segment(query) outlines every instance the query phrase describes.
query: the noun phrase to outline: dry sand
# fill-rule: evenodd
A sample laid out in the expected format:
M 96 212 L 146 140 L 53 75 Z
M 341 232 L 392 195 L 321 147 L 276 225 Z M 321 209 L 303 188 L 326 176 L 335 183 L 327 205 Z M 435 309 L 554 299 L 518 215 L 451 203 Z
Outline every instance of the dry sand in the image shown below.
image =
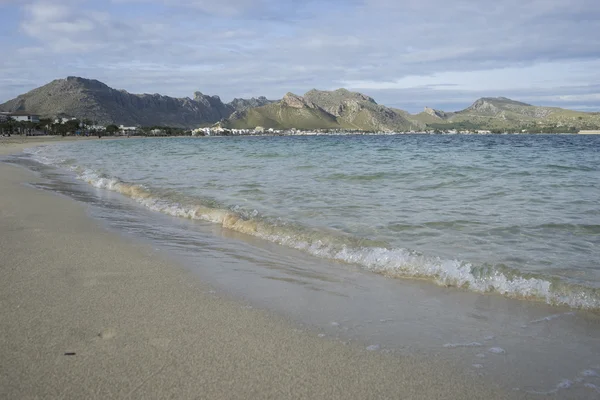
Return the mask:
M 246 308 L 237 302 L 217 294 L 186 269 L 160 255 L 150 246 L 133 242 L 106 230 L 86 215 L 85 206 L 73 200 L 25 185 L 38 179 L 31 171 L 0 162 L 0 399 L 40 398 L 118 398 L 263 399 L 267 398 L 356 399 L 383 398 L 408 399 L 489 399 L 515 397 L 518 393 L 501 391 L 476 376 L 464 374 L 449 361 L 430 357 L 405 357 L 366 351 L 362 346 L 319 337 L 313 332 L 300 332 L 293 323 L 259 310 Z M 0 152 L 5 154 L 33 145 L 33 141 L 0 145 Z

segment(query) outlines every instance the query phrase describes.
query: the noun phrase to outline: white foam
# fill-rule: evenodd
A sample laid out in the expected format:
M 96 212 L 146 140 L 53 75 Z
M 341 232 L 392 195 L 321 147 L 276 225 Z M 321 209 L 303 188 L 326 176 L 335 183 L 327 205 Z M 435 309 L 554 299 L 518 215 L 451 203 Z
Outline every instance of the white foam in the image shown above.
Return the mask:
M 600 393 L 600 389 L 597 385 L 590 383 L 586 383 L 585 382 L 584 387 L 592 389 L 599 393 Z
M 489 352 L 493 354 L 506 354 L 506 351 L 503 349 L 499 347 L 491 347 L 493 348 L 489 348 L 488 351 Z
M 121 193 L 135 200 L 142 205 L 152 210 L 177 217 L 202 220 L 218 224 L 231 229 L 306 252 L 319 257 L 357 264 L 370 271 L 393 277 L 406 277 L 429 278 L 439 285 L 462 287 L 480 293 L 495 292 L 511 297 L 542 299 L 550 304 L 565 304 L 575 308 L 600 309 L 600 297 L 586 292 L 586 288 L 569 289 L 561 288 L 555 289 L 549 278 L 520 276 L 515 270 L 509 274 L 492 268 L 479 269 L 467 262 L 430 257 L 405 249 L 391 249 L 380 247 L 351 246 L 340 242 L 341 238 L 332 238 L 321 232 L 317 233 L 308 231 L 297 232 L 283 224 L 279 226 L 261 222 L 257 211 L 238 213 L 233 210 L 218 209 L 195 204 L 181 204 L 156 197 L 144 186 L 125 183 L 116 178 L 103 176 L 95 171 L 74 166 L 70 166 L 80 179 L 95 187 Z M 38 161 L 52 164 L 52 160 L 45 158 L 40 154 L 43 148 L 31 149 Z M 543 318 L 531 322 L 535 323 L 551 320 L 567 313 Z
M 370 345 L 366 347 L 366 350 L 371 351 L 376 351 L 380 349 L 380 345 L 376 344 L 372 345 Z
M 472 367 L 476 369 L 481 369 L 485 367 L 481 364 L 472 364 Z
M 562 313 L 550 315 L 542 318 L 531 321 L 530 320 L 530 324 L 536 324 L 542 322 L 550 321 L 564 316 L 568 316 L 575 315 L 575 313 L 573 312 L 565 312 L 567 313 Z
M 568 379 L 563 379 L 558 383 L 554 389 L 547 391 L 528 391 L 528 393 L 542 395 L 548 395 L 557 393 L 561 390 L 565 390 L 571 388 L 574 384 L 574 382 Z
M 600 376 L 596 371 L 591 369 L 588 369 L 583 371 L 582 370 L 581 375 L 582 375 L 586 377 L 600 377 Z
M 558 383 L 557 388 L 558 389 L 566 389 L 570 388 L 573 384 L 574 383 L 570 380 L 568 379 L 564 379 Z

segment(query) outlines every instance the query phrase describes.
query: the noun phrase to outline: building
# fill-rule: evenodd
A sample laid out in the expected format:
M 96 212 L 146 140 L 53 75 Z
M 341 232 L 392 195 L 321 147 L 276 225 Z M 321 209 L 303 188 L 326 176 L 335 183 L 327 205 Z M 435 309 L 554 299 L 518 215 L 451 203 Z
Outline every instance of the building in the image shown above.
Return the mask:
M 61 116 L 54 119 L 54 123 L 60 124 L 65 123 L 71 120 L 75 120 L 78 118 L 65 116 Z
M 120 124 L 119 129 L 121 135 L 125 135 L 136 134 L 138 129 L 138 127 L 132 126 L 128 127 Z
M 581 130 L 577 133 L 582 134 L 600 134 L 600 130 Z
M 39 118 L 40 116 L 36 114 L 20 111 L 16 111 L 18 112 L 10 112 L 2 115 L 5 115 L 11 118 L 16 121 L 39 123 L 40 119 Z
M 166 131 L 162 129 L 153 129 L 149 131 L 149 134 L 155 136 L 162 136 L 166 135 Z

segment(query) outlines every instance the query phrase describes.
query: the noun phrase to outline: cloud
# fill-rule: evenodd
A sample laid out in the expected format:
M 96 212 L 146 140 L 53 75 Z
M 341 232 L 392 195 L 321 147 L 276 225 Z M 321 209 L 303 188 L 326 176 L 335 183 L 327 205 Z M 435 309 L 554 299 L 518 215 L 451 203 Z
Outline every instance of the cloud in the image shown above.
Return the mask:
M 575 104 L 592 106 L 599 103 L 594 95 L 600 92 L 593 84 L 599 81 L 600 37 L 597 33 L 600 13 L 595 0 L 560 1 L 556 0 L 455 0 L 450 5 L 444 0 L 309 0 L 300 2 L 289 0 L 32 0 L 25 3 L 0 0 L 5 14 L 21 18 L 18 31 L 4 43 L 7 56 L 0 64 L 0 74 L 30 88 L 67 75 L 81 75 L 102 80 L 111 86 L 137 92 L 158 92 L 178 96 L 191 95 L 195 90 L 218 94 L 225 98 L 265 95 L 276 98 L 290 90 L 302 94 L 311 88 L 332 89 L 343 86 L 364 91 L 380 103 L 401 106 L 414 112 L 425 104 L 439 108 L 469 104 L 480 94 L 506 96 L 564 105 Z M 7 99 L 17 94 L 14 87 L 0 80 L 0 98 Z M 581 87 L 589 89 L 587 93 L 579 93 Z
M 600 60 L 591 61 L 542 63 L 533 65 L 471 71 L 459 71 L 443 72 L 426 75 L 410 75 L 394 81 L 373 80 L 369 81 L 347 81 L 341 82 L 346 86 L 357 89 L 373 89 L 378 90 L 403 89 L 427 86 L 439 90 L 450 90 L 477 91 L 483 90 L 494 91 L 528 88 L 532 90 L 553 88 L 564 85 L 600 81 Z

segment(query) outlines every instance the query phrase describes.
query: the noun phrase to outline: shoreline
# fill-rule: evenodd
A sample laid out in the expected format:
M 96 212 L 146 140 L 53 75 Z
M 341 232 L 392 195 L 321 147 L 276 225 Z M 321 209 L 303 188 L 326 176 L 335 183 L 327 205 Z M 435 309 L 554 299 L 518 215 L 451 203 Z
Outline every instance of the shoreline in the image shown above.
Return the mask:
M 43 136 L 24 136 L 14 135 L 10 137 L 0 137 L 0 156 L 4 156 L 18 153 L 23 151 L 24 149 L 34 147 L 41 145 L 70 142 L 83 141 L 102 140 L 96 137 L 81 137 L 69 136 L 65 137 L 53 135 Z M 108 140 L 116 139 L 111 137 Z
M 393 262 L 385 264 L 373 263 L 371 256 L 355 248 L 361 257 L 341 255 L 334 251 L 323 255 L 323 251 L 319 249 L 321 259 L 336 261 L 360 266 L 363 270 L 402 280 L 424 280 L 435 286 L 442 287 L 450 286 L 476 293 L 529 301 L 546 304 L 556 307 L 568 307 L 573 310 L 582 310 L 599 313 L 598 296 L 593 294 L 595 287 L 583 283 L 579 285 L 561 281 L 567 288 L 562 290 L 553 290 L 553 276 L 549 274 L 524 272 L 513 266 L 507 274 L 501 269 L 490 269 L 494 272 L 486 272 L 484 281 L 477 273 L 469 273 L 459 266 L 454 267 L 462 270 L 451 274 L 437 273 L 436 257 L 430 257 L 429 262 L 434 272 L 426 271 L 424 276 L 421 269 L 405 271 L 396 267 Z M 243 217 L 228 209 L 208 206 L 200 200 L 196 202 L 173 201 L 135 183 L 122 181 L 117 177 L 102 174 L 98 175 L 93 170 L 84 180 L 91 186 L 120 194 L 154 211 L 177 217 L 184 215 L 189 219 L 211 223 L 274 243 L 290 249 L 300 249 L 310 254 L 301 240 L 299 244 L 287 240 L 286 231 L 278 235 L 268 228 L 266 236 L 258 229 L 253 226 L 261 221 Z M 478 271 L 489 269 L 482 266 L 485 261 L 479 260 L 474 266 Z M 455 262 L 453 255 L 446 255 L 445 262 Z M 169 207 L 155 207 L 154 201 L 164 204 L 169 204 Z M 514 278 L 520 282 L 514 285 L 508 284 Z M 158 139 L 181 139 L 181 137 L 157 138 Z M 387 248 L 375 248 L 374 250 L 387 250 Z M 199 205 L 203 211 L 200 213 L 197 208 Z M 122 136 L 114 140 L 124 140 Z M 524 281 L 526 290 L 522 289 Z M 245 222 L 238 224 L 239 219 Z M 146 201 L 152 199 L 152 204 Z
M 173 261 L 164 259 L 150 246 L 134 242 L 103 228 L 85 213 L 85 206 L 71 199 L 28 186 L 23 183 L 39 181 L 35 174 L 22 168 L 0 163 L 0 246 L 3 274 L 0 306 L 1 331 L 0 395 L 7 398 L 40 397 L 91 398 L 121 397 L 148 398 L 380 398 L 400 397 L 421 398 L 510 398 L 519 394 L 500 390 L 493 384 L 460 372 L 452 362 L 435 356 L 403 357 L 367 351 L 363 348 L 295 329 L 293 323 L 264 311 L 245 308 L 241 303 L 218 295 L 195 275 Z M 0 148 L 2 154 L 15 153 L 26 147 L 49 142 L 32 140 Z

